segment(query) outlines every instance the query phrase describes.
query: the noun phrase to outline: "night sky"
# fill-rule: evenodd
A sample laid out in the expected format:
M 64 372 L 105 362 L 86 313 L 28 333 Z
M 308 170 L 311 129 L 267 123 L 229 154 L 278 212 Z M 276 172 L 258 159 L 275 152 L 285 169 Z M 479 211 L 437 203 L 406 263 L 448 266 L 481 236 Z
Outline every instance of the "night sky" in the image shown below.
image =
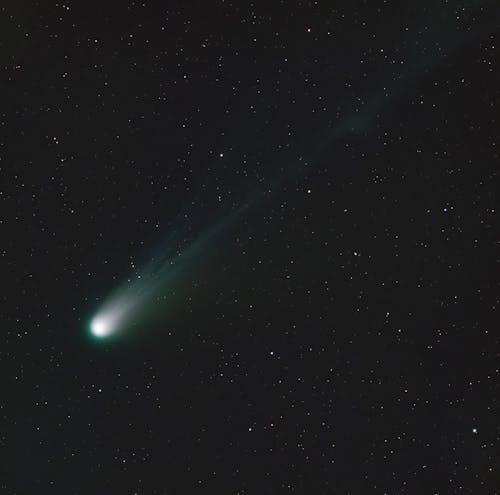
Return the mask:
M 10 1 L 0 6 L 0 253 L 3 288 L 1 297 L 0 494 L 127 495 L 422 494 L 500 494 L 500 423 L 499 260 L 500 10 L 496 1 L 464 0 L 397 2 L 392 0 L 188 1 Z

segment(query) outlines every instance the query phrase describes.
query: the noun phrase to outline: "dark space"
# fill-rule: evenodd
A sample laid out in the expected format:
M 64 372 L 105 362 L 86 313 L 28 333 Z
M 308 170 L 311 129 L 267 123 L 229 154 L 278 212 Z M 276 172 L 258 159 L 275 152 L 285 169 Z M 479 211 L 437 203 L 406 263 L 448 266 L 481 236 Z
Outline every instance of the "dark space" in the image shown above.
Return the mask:
M 500 428 L 499 261 L 500 11 L 495 1 L 273 1 L 183 1 L 62 2 L 4 1 L 0 9 L 0 255 L 4 286 L 1 302 L 0 493 L 8 495 L 37 494 L 87 495 L 266 494 L 500 494 Z

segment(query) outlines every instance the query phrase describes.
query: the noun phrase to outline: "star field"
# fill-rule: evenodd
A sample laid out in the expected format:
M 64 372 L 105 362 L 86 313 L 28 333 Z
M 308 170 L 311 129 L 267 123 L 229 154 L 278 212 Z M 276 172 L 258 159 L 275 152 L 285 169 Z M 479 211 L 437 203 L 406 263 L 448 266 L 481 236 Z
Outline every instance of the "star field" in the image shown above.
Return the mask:
M 0 11 L 0 76 L 3 97 L 0 112 L 0 255 L 4 285 L 1 301 L 0 493 L 165 495 L 178 494 L 500 494 L 500 387 L 498 206 L 500 70 L 500 13 L 493 0 L 329 2 L 321 0 L 252 2 L 212 1 L 33 2 L 3 2 Z

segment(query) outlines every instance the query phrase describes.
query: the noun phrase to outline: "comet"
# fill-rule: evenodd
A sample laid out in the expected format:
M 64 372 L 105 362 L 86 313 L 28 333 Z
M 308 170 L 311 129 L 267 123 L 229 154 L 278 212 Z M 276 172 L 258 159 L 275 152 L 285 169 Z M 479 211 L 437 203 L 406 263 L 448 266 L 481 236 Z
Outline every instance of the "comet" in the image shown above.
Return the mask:
M 132 273 L 108 296 L 104 299 L 91 321 L 89 326 L 91 335 L 98 339 L 104 339 L 119 335 L 126 329 L 139 326 L 144 318 L 148 317 L 153 308 L 157 308 L 153 303 L 159 300 L 163 302 L 165 298 L 161 298 L 169 289 L 174 291 L 182 276 L 187 274 L 201 262 L 206 251 L 221 232 L 227 229 L 250 205 L 246 204 L 222 217 L 210 228 L 203 231 L 190 243 L 186 243 L 184 238 L 179 242 L 179 235 L 171 235 L 157 254 L 139 270 Z

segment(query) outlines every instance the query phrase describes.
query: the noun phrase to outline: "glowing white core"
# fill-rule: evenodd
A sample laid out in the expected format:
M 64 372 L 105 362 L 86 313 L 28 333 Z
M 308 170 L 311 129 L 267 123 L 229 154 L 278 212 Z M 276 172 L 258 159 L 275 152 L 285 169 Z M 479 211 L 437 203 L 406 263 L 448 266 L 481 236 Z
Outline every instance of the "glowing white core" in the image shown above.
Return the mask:
M 101 317 L 97 317 L 92 321 L 91 326 L 92 333 L 97 337 L 104 337 L 110 335 L 113 331 L 112 327 L 109 321 L 107 321 Z

